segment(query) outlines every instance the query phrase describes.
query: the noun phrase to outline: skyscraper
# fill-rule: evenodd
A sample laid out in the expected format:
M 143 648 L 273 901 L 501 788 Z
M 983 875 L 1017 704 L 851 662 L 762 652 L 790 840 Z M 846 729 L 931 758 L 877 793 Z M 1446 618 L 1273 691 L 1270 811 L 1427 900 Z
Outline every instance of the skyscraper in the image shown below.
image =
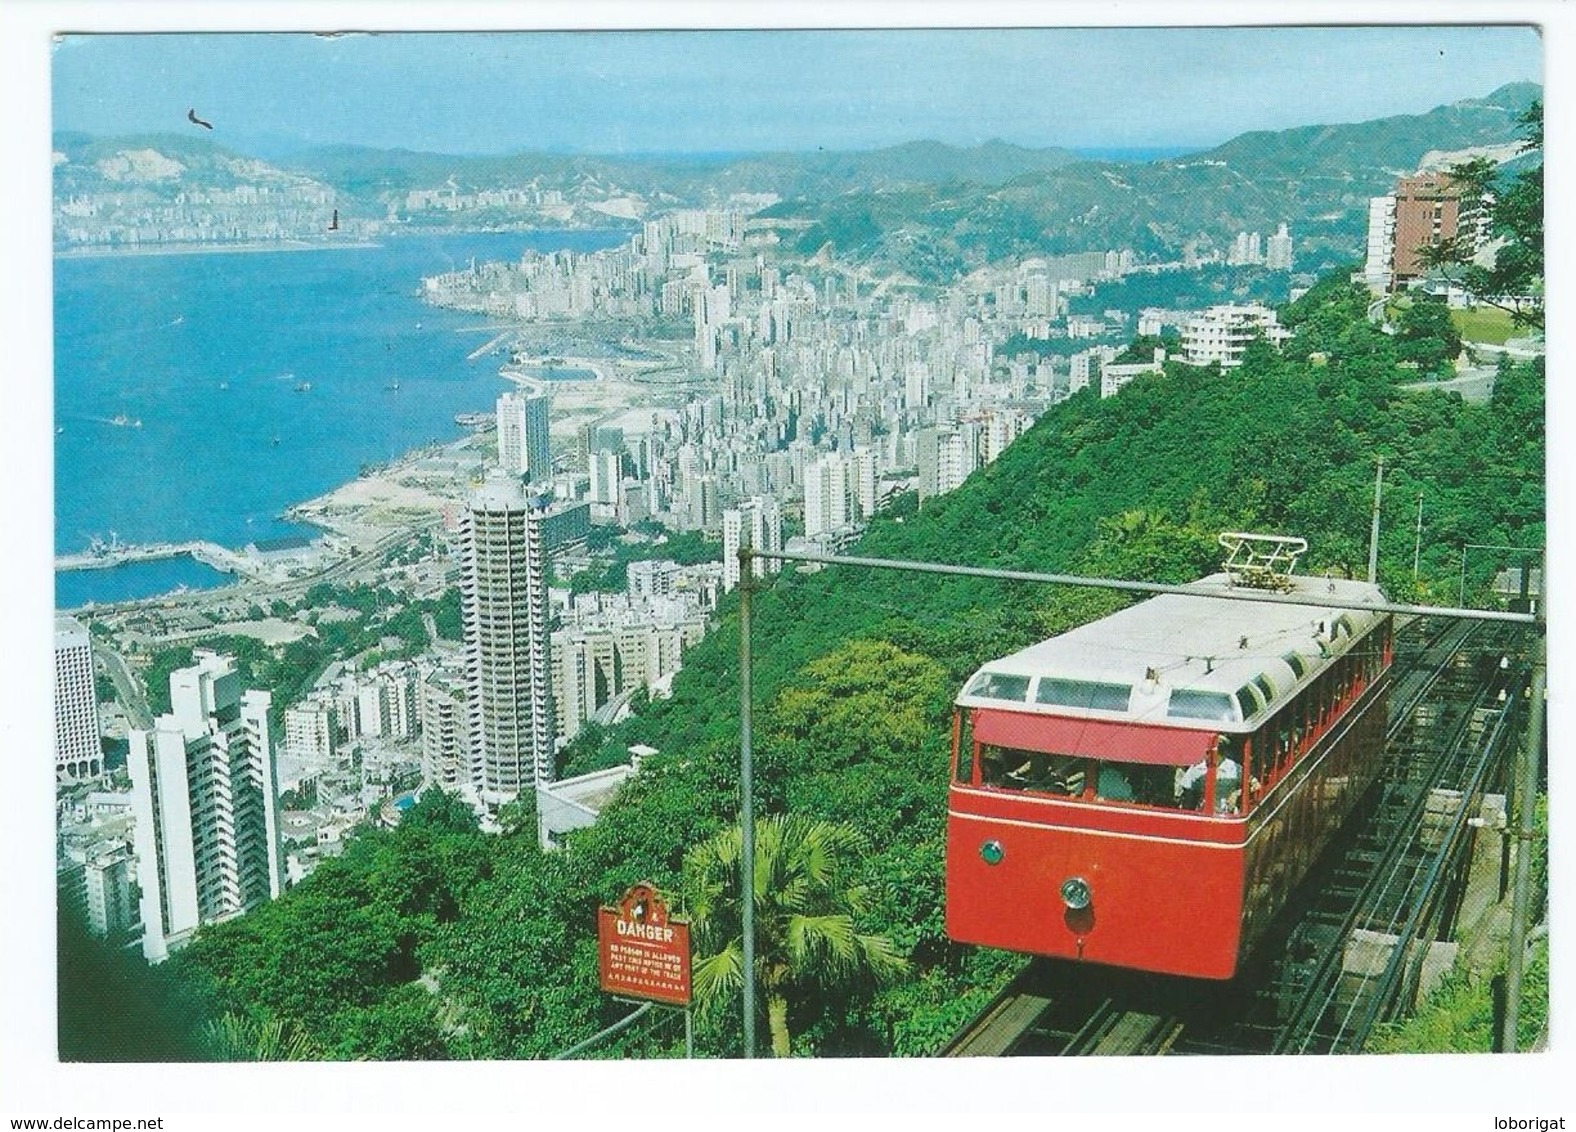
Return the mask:
M 72 617 L 57 616 L 55 644 L 55 753 L 57 777 L 80 780 L 97 777 L 103 768 L 90 636 L 86 628 Z
M 200 925 L 236 916 L 280 894 L 284 874 L 277 815 L 277 781 L 268 718 L 271 695 L 262 691 L 242 691 L 233 658 L 199 650 L 193 665 L 170 674 L 171 712 L 156 719 L 153 730 L 131 730 L 128 766 L 132 780 L 144 953 L 150 961 L 161 961 Z
M 1286 223 L 1281 223 L 1277 231 L 1268 238 L 1264 260 L 1265 266 L 1271 270 L 1291 271 L 1293 263 L 1293 241 Z
M 499 466 L 509 473 L 526 476 L 531 483 L 544 483 L 552 477 L 549 425 L 549 400 L 544 393 L 507 392 L 500 396 L 497 403 Z
M 552 701 L 547 585 L 548 565 L 542 531 L 547 499 L 528 494 L 518 478 L 494 471 L 475 494 L 461 522 L 465 560 L 463 587 L 467 696 L 471 735 L 470 785 L 485 803 L 504 802 L 554 775 L 554 722 Z

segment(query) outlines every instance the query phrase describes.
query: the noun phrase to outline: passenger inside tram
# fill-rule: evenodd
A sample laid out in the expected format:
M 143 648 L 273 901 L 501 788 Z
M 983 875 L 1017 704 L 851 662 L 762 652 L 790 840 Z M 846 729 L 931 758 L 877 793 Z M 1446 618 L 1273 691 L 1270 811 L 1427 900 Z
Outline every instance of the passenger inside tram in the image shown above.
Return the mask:
M 1208 760 L 1201 760 L 1186 768 L 1177 770 L 1175 788 L 1176 804 L 1184 809 L 1198 810 L 1203 808 L 1208 771 Z M 1217 770 L 1215 794 L 1215 813 L 1236 813 L 1240 804 L 1241 768 L 1236 761 L 1228 755 L 1221 758 Z
M 1104 801 L 1176 808 L 1178 804 L 1174 783 L 1177 772 L 1171 767 L 1089 760 L 1078 756 L 1043 753 L 981 744 L 979 761 L 981 785 L 1030 791 L 1067 797 L 1083 797 L 1091 772 L 1094 777 L 1094 798 Z

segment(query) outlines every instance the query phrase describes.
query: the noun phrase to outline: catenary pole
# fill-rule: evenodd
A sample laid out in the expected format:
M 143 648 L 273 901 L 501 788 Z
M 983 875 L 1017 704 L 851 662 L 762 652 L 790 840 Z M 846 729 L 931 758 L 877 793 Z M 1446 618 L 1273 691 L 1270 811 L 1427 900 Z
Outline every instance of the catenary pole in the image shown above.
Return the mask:
M 755 943 L 754 920 L 754 849 L 751 646 L 751 595 L 753 574 L 752 551 L 747 542 L 738 550 L 740 598 L 740 767 L 741 789 L 740 819 L 741 833 L 741 904 L 743 959 L 743 1020 L 744 1058 L 753 1058 L 755 1047 Z
M 1383 480 L 1384 460 L 1382 454 L 1378 459 L 1371 527 L 1367 579 L 1370 584 L 1376 583 Z
M 1421 537 L 1423 522 L 1423 493 L 1419 491 L 1415 535 L 1413 577 L 1414 583 L 1418 579 L 1419 573 Z
M 1531 900 L 1531 861 L 1536 833 L 1536 801 L 1543 737 L 1543 724 L 1547 653 L 1546 622 L 1546 583 L 1540 583 L 1537 601 L 1538 620 L 1525 745 L 1520 756 L 1517 804 L 1516 855 L 1506 974 L 1506 1005 L 1501 1047 L 1507 1052 L 1517 1051 L 1517 1032 Z M 1541 578 L 1547 579 L 1546 563 Z M 1523 566 L 1524 573 L 1530 573 L 1530 566 Z

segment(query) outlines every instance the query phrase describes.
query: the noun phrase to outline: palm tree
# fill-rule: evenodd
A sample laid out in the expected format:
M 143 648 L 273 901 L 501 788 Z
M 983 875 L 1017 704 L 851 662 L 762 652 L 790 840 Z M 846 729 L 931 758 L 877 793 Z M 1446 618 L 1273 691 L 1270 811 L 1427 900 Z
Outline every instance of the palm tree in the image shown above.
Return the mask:
M 853 919 L 865 909 L 865 888 L 849 879 L 845 863 L 859 847 L 859 836 L 848 826 L 797 816 L 770 816 L 757 823 L 754 843 L 755 978 L 766 1007 L 774 1056 L 790 1056 L 789 1003 L 819 987 L 866 977 L 885 978 L 907 967 L 886 937 L 859 933 Z M 698 956 L 692 970 L 693 992 L 702 1005 L 715 1007 L 743 988 L 743 945 L 741 919 L 741 831 L 734 826 L 691 849 L 685 860 L 685 882 Z
M 228 1012 L 220 1018 L 209 1023 L 203 1030 L 207 1045 L 215 1061 L 305 1061 L 318 1059 L 323 1055 L 309 1033 L 295 1023 L 270 1015 L 260 1019 L 247 1015 Z

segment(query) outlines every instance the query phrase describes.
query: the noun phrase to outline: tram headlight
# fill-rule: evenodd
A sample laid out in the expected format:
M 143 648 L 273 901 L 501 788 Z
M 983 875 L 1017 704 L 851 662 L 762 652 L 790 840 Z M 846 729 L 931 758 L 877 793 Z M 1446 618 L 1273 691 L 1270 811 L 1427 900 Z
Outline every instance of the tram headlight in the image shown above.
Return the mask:
M 1060 895 L 1067 908 L 1072 911 L 1080 911 L 1086 909 L 1091 903 L 1092 893 L 1089 883 L 1081 877 L 1074 876 L 1065 880 L 1060 887 Z
M 980 849 L 980 855 L 987 865 L 995 865 L 1001 862 L 1005 854 L 1004 848 L 999 840 L 991 839 L 983 843 Z

